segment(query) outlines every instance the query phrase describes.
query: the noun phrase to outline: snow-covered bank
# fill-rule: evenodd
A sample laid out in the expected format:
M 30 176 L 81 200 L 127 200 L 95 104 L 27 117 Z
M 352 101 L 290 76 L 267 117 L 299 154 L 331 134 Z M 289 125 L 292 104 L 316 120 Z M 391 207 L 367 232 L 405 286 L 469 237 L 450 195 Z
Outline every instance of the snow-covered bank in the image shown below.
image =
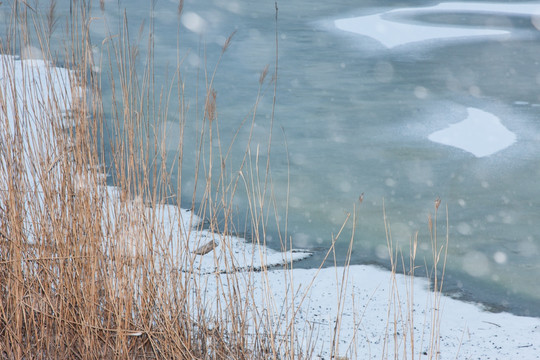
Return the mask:
M 513 358 L 540 359 L 540 319 L 516 316 L 508 313 L 493 313 L 483 310 L 480 305 L 462 302 L 430 291 L 428 279 L 393 274 L 389 271 L 370 265 L 354 265 L 346 268 L 302 269 L 284 270 L 276 269 L 260 272 L 239 271 L 237 275 L 243 299 L 254 299 L 253 309 L 264 309 L 274 317 L 273 322 L 282 326 L 284 332 L 289 323 L 293 320 L 299 347 L 304 348 L 315 344 L 314 356 L 329 359 L 332 347 L 343 357 L 365 359 L 380 359 L 382 354 L 388 354 L 388 358 L 394 358 L 394 354 L 429 354 L 432 346 L 431 331 L 436 332 L 440 346 L 440 358 L 508 359 Z M 283 263 L 291 260 L 290 255 L 257 248 L 253 258 L 253 248 L 241 239 L 235 239 L 231 241 L 214 234 L 229 252 L 236 254 L 237 268 L 249 268 L 252 260 L 265 253 L 274 265 L 279 258 Z M 219 293 L 217 276 L 208 273 L 205 279 L 207 294 Z M 198 262 L 212 268 L 215 256 L 222 258 L 224 253 L 220 250 L 218 254 L 208 253 L 199 257 Z M 221 274 L 219 282 L 225 284 L 230 274 Z M 335 334 L 339 334 L 339 342 L 333 345 Z M 182 211 L 179 216 L 189 218 L 190 214 Z M 228 297 L 227 287 L 220 296 Z M 194 233 L 192 239 L 198 243 L 198 235 Z M 214 303 L 214 299 L 209 295 L 208 304 Z M 199 236 L 208 237 L 208 232 Z
M 151 222 L 157 224 L 159 234 L 152 239 L 154 248 L 164 256 L 170 256 L 178 261 L 173 264 L 181 271 L 192 271 L 198 274 L 233 273 L 240 271 L 254 270 L 259 271 L 264 268 L 271 267 L 304 259 L 312 255 L 310 251 L 293 250 L 285 252 L 280 252 L 266 247 L 262 244 L 247 242 L 245 239 L 230 235 L 223 236 L 205 229 L 201 226 L 202 219 L 189 210 L 179 208 L 173 205 L 158 204 L 151 208 L 145 207 L 140 201 L 133 201 L 127 205 L 131 216 L 135 220 L 134 228 L 144 222 L 143 226 Z M 132 255 L 146 241 L 144 233 L 130 230 L 123 230 L 125 233 L 123 237 L 127 243 L 126 249 L 132 249 Z M 117 187 L 107 187 L 107 194 L 109 198 L 104 203 L 109 204 L 108 213 L 114 218 L 122 211 L 118 205 L 120 197 Z M 189 254 L 189 260 L 185 258 L 185 253 Z M 165 238 L 169 240 L 165 242 L 160 239 Z M 185 269 L 186 265 L 190 269 Z
M 175 257 L 181 253 L 193 259 L 193 268 L 203 280 L 206 301 L 210 309 L 213 303 L 212 294 L 227 297 L 229 291 L 239 291 L 239 296 L 248 302 L 253 313 L 269 317 L 279 330 L 291 332 L 286 328 L 290 321 L 294 321 L 296 341 L 300 349 L 314 344 L 314 357 L 329 358 L 333 348 L 340 355 L 358 359 L 393 357 L 394 353 L 430 354 L 431 339 L 440 343 L 440 358 L 514 358 L 535 359 L 540 355 L 540 319 L 519 317 L 509 314 L 496 314 L 485 312 L 478 306 L 457 301 L 443 296 L 440 301 L 434 301 L 434 294 L 428 290 L 428 281 L 399 275 L 394 278 L 391 273 L 373 266 L 351 266 L 347 268 L 307 269 L 252 271 L 266 266 L 282 264 L 305 257 L 307 253 L 282 253 L 229 236 L 224 236 L 193 228 L 200 220 L 187 211 L 165 205 L 146 210 L 141 204 L 140 211 L 156 214 L 158 223 L 163 225 L 162 231 L 170 238 L 186 242 L 171 241 L 162 254 Z M 110 187 L 105 193 L 109 198 L 104 203 L 112 204 L 113 209 L 103 212 L 114 216 L 115 204 L 120 201 L 115 189 Z M 2 91 L 9 89 L 12 79 L 4 74 L 2 78 Z M 223 287 L 231 277 L 237 278 L 238 287 Z M 19 62 L 13 71 L 25 71 L 25 62 Z M 68 83 L 59 85 L 58 89 L 71 89 Z M 48 63 L 41 63 L 41 71 L 47 72 Z M 25 81 L 25 86 L 32 86 L 35 81 Z M 40 109 L 32 109 L 32 113 L 41 114 Z M 434 325 L 436 330 L 434 340 L 431 334 Z M 2 123 L 15 124 L 3 118 Z M 334 343 L 334 336 L 339 333 L 339 339 Z M 132 232 L 125 238 L 133 240 Z M 45 96 L 36 91 L 33 96 Z M 35 104 L 43 104 L 46 99 L 42 99 Z M 254 317 L 246 317 L 247 322 L 252 321 Z M 200 249 L 209 244 L 213 246 Z
M 353 358 L 365 359 L 369 358 L 378 359 L 384 354 L 393 359 L 396 352 L 399 358 L 406 354 L 430 354 L 430 336 L 432 329 L 432 310 L 439 313 L 440 319 L 439 339 L 440 343 L 440 358 L 509 359 L 513 358 L 540 359 L 540 319 L 519 317 L 506 313 L 494 314 L 482 310 L 479 306 L 462 302 L 443 296 L 440 310 L 433 309 L 433 293 L 428 290 L 428 282 L 424 279 L 415 279 L 413 312 L 414 324 L 408 321 L 407 286 L 411 279 L 399 274 L 396 279 L 397 293 L 393 292 L 390 272 L 372 266 L 358 265 L 345 269 L 349 274 L 345 291 L 338 297 L 339 292 L 344 286 L 338 281 L 345 268 L 325 268 L 315 278 L 316 270 L 295 269 L 290 276 L 299 291 L 315 279 L 303 303 L 299 306 L 295 322 L 298 335 L 313 331 L 317 339 L 316 354 L 320 354 L 322 358 L 328 358 L 334 334 L 337 319 L 339 319 L 339 355 L 351 354 Z M 286 296 L 283 289 L 292 286 L 284 283 L 282 271 L 272 271 L 268 273 L 269 288 L 274 290 L 273 296 L 278 304 Z M 390 299 L 399 293 L 402 302 L 391 303 Z M 295 304 L 301 303 L 301 296 L 296 296 Z M 410 347 L 414 342 L 414 350 Z M 410 339 L 413 332 L 414 340 Z

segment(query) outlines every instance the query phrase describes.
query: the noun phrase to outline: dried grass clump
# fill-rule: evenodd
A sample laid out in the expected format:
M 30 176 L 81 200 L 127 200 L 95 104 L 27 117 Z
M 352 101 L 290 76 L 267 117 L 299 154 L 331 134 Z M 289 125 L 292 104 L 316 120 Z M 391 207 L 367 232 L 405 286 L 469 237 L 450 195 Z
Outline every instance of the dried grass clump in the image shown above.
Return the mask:
M 37 40 L 44 60 L 39 61 L 2 57 L 1 119 L 0 232 L 0 351 L 6 358 L 217 358 L 265 358 L 287 353 L 286 345 L 273 343 L 275 329 L 259 311 L 245 291 L 254 275 L 239 276 L 232 268 L 228 276 L 202 274 L 193 265 L 195 256 L 212 251 L 208 246 L 227 239 L 228 229 L 197 251 L 190 251 L 186 240 L 196 237 L 198 218 L 208 219 L 210 230 L 217 230 L 218 223 L 230 223 L 231 202 L 238 179 L 228 179 L 225 170 L 226 156 L 213 153 L 218 117 L 212 74 L 208 79 L 198 158 L 205 184 L 200 216 L 182 214 L 165 203 L 175 191 L 180 193 L 180 181 L 176 187 L 169 183 L 172 167 L 167 166 L 163 140 L 171 90 L 154 89 L 152 78 L 152 53 L 147 56 L 144 74 L 140 75 L 135 68 L 139 50 L 130 44 L 127 20 L 118 35 L 109 37 L 102 45 L 109 68 L 103 76 L 109 76 L 112 84 L 112 131 L 108 132 L 100 90 L 100 74 L 96 73 L 88 27 L 92 19 L 86 1 L 72 8 L 71 17 L 65 27 L 59 25 L 53 0 L 44 21 L 38 15 L 38 10 L 25 3 L 14 2 L 9 35 L 1 44 L 1 54 L 15 53 Z M 64 62 L 73 67 L 61 72 L 70 79 L 60 78 L 50 53 L 51 31 L 60 27 L 67 29 Z M 176 75 L 180 126 L 177 171 L 181 174 L 182 142 L 185 111 L 182 95 L 184 86 L 178 68 Z M 109 169 L 104 168 L 106 151 L 113 154 Z M 115 190 L 107 186 L 107 175 L 113 175 Z M 232 34 L 224 44 L 223 53 L 231 43 Z M 36 71 L 43 83 L 35 85 Z

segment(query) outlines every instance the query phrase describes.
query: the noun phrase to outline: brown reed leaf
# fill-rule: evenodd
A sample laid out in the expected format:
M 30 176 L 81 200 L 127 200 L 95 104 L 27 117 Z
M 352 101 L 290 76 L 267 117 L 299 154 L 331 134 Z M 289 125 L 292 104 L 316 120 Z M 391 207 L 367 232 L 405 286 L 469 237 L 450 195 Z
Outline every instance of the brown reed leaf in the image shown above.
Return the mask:
M 184 0 L 180 0 L 179 3 L 177 10 L 177 13 L 179 17 L 182 13 L 183 12 Z
M 209 121 L 212 122 L 217 116 L 216 105 L 216 101 L 217 93 L 214 89 L 210 89 L 209 93 L 207 97 L 206 106 L 206 114 Z
M 222 51 L 223 52 L 225 52 L 227 50 L 231 43 L 232 39 L 232 37 L 236 34 L 236 30 L 232 32 L 226 40 L 223 46 Z
M 259 80 L 259 84 L 262 85 L 268 73 L 269 65 L 267 64 L 261 73 Z

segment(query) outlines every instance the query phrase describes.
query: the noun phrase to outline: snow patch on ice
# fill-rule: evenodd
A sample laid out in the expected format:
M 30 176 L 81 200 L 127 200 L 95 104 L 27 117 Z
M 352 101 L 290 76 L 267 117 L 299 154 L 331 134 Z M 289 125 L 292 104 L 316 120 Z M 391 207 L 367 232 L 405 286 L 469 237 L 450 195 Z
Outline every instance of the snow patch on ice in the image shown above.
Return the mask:
M 403 8 L 380 12 L 375 14 L 351 18 L 338 19 L 334 21 L 334 25 L 337 29 L 373 38 L 389 49 L 402 45 L 430 40 L 445 40 L 459 38 L 472 38 L 482 36 L 498 36 L 510 34 L 510 30 L 490 29 L 486 26 L 478 27 L 471 27 L 463 25 L 455 26 L 447 26 L 430 23 L 422 23 L 414 18 L 418 15 L 425 15 L 457 12 L 462 13 L 483 13 L 507 15 L 511 14 L 531 16 L 536 19 L 540 13 L 540 7 L 536 4 L 524 3 L 508 4 L 502 3 L 449 2 L 427 7 L 409 8 Z
M 474 108 L 467 108 L 468 115 L 467 118 L 459 123 L 453 124 L 444 129 L 436 131 L 429 135 L 428 139 L 434 142 L 455 147 L 471 153 L 475 156 L 480 158 L 492 155 L 512 145 L 516 140 L 516 135 L 505 127 L 501 122 L 499 118 L 492 114 L 482 110 Z

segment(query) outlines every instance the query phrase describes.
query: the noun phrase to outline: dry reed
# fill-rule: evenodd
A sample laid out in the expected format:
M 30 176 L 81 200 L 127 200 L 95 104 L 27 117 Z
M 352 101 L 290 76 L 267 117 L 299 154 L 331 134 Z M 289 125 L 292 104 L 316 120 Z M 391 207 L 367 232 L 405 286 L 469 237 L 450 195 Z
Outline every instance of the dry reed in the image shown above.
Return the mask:
M 239 186 L 246 188 L 253 243 L 266 246 L 266 225 L 273 201 L 268 147 L 266 164 L 260 165 L 260 153 L 251 154 L 250 135 L 244 156 L 237 171 L 228 170 L 230 148 L 221 144 L 214 79 L 221 57 L 210 74 L 205 70 L 205 96 L 199 135 L 192 206 L 202 191 L 199 212 L 178 212 L 179 200 L 171 207 L 171 196 L 180 194 L 185 118 L 184 89 L 179 58 L 171 88 L 157 89 L 154 80 L 152 36 L 141 74 L 137 67 L 139 49 L 131 44 L 128 21 L 102 44 L 106 59 L 93 59 L 89 30 L 91 5 L 84 1 L 74 4 L 66 24 L 64 64 L 70 64 L 69 79 L 60 90 L 51 89 L 60 72 L 53 66 L 40 66 L 49 96 L 43 100 L 43 93 L 27 92 L 32 99 L 20 98 L 20 88 L 34 89 L 35 73 L 26 72 L 30 64 L 6 58 L 2 61 L 3 75 L 0 102 L 1 106 L 0 247 L 0 350 L 4 358 L 63 358 L 86 359 L 118 358 L 251 359 L 312 358 L 317 334 L 296 332 L 295 316 L 311 285 L 301 293 L 289 292 L 284 303 L 276 303 L 266 278 L 269 269 L 263 265 L 261 271 L 238 272 L 231 260 L 224 271 L 206 274 L 195 267 L 197 255 L 214 253 L 217 246 L 225 247 L 234 229 L 232 200 Z M 55 15 L 55 1 L 51 2 L 44 20 L 30 4 L 14 1 L 8 34 L 1 44 L 0 53 L 9 54 L 30 46 L 34 37 L 46 62 L 54 64 L 50 43 L 52 31 L 60 27 Z M 168 166 L 164 140 L 168 110 L 175 93 L 180 125 L 177 162 Z M 262 71 L 253 110 L 241 126 L 249 126 L 251 135 L 259 102 L 268 87 L 273 88 L 273 109 L 276 104 L 277 59 L 271 79 L 267 82 L 268 66 Z M 112 86 L 110 103 L 113 128 L 107 132 L 100 76 L 107 76 Z M 341 274 L 336 269 L 336 299 L 340 305 L 347 301 L 348 262 Z M 338 312 L 330 353 L 337 358 L 340 353 L 340 316 Z M 283 272 L 289 289 L 294 289 L 293 271 Z M 286 224 L 281 243 L 285 250 L 291 247 Z M 197 220 L 206 218 L 210 239 L 200 237 L 204 223 Z M 342 226 L 325 258 L 335 256 L 334 245 L 346 224 Z M 442 251 L 433 235 L 434 256 L 438 261 Z M 40 102 L 37 110 L 13 104 Z M 102 75 L 94 71 L 97 64 L 109 64 Z M 431 336 L 431 348 L 437 349 L 436 327 Z M 232 34 L 223 45 L 222 57 L 232 41 Z M 107 176 L 114 178 L 114 190 L 107 186 Z M 440 293 L 439 284 L 435 283 L 435 303 Z M 255 290 L 255 284 L 263 284 L 260 296 Z M 353 230 L 347 260 L 352 255 Z M 186 244 L 196 238 L 195 250 Z M 264 252 L 250 255 L 264 260 Z M 179 183 L 170 184 L 175 172 Z M 351 221 L 356 228 L 356 209 Z M 112 153 L 112 158 L 106 162 L 105 153 Z M 201 175 L 204 188 L 197 188 Z M 436 312 L 431 320 L 439 324 Z M 22 73 L 19 86 L 15 77 Z M 285 266 L 292 271 L 292 260 Z M 178 17 L 184 4 L 180 1 Z

